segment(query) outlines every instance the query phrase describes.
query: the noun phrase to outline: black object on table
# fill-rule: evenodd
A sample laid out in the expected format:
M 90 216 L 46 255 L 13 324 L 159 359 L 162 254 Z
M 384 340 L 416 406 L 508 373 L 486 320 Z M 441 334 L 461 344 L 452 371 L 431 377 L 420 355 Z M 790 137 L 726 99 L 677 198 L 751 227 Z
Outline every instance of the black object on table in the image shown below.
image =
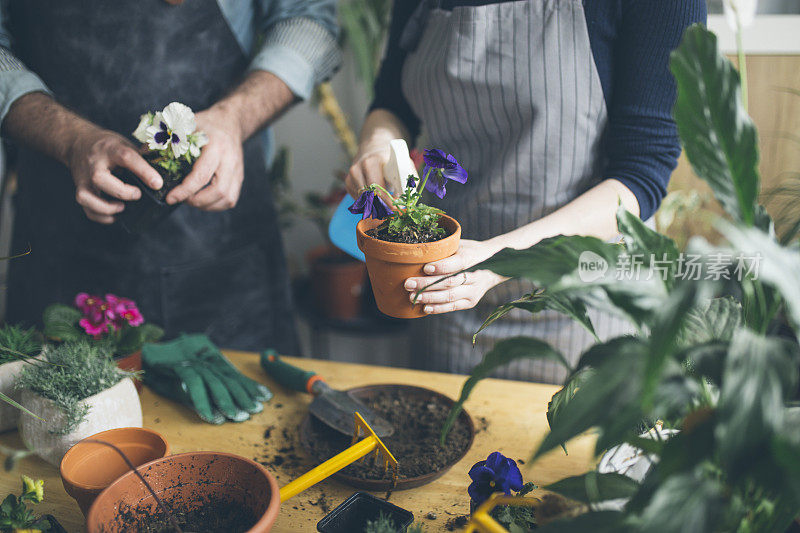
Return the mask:
M 396 531 L 405 532 L 414 519 L 413 513 L 391 503 L 364 492 L 357 492 L 349 497 L 321 520 L 317 525 L 317 530 L 322 533 L 350 533 L 364 531 L 368 522 L 378 520 L 382 514 L 394 523 Z

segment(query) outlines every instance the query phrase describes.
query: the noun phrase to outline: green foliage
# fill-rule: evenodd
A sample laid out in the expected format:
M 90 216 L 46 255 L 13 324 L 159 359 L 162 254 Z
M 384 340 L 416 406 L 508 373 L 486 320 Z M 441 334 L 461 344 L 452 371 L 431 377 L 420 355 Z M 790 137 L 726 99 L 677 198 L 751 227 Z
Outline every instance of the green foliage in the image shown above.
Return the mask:
M 9 362 L 33 357 L 39 354 L 42 348 L 41 337 L 34 328 L 24 329 L 18 326 L 10 325 L 6 325 L 0 328 L 0 365 Z
M 52 339 L 65 342 L 83 340 L 89 340 L 98 344 L 114 355 L 125 356 L 139 351 L 145 343 L 155 342 L 161 339 L 164 333 L 163 329 L 151 323 L 145 323 L 139 326 L 125 325 L 115 331 L 111 330 L 99 339 L 93 339 L 79 326 L 79 321 L 83 316 L 79 310 L 63 304 L 50 304 L 43 313 L 44 335 Z
M 339 3 L 339 18 L 342 36 L 344 45 L 352 50 L 355 58 L 358 72 L 364 87 L 370 97 L 382 55 L 384 41 L 388 30 L 392 0 L 348 0 Z
M 399 533 L 402 531 L 389 516 L 381 512 L 378 518 L 367 522 L 364 533 Z M 424 533 L 424 530 L 420 524 L 416 523 L 408 527 L 406 531 L 408 533 Z
M 27 506 L 28 503 L 37 504 L 43 500 L 43 480 L 35 481 L 27 476 L 22 475 L 22 492 L 20 496 L 9 494 L 0 504 L 0 532 L 8 533 L 18 530 L 48 530 L 50 526 L 49 522 L 44 518 L 36 516 Z
M 445 236 L 445 230 L 439 226 L 439 215 L 444 212 L 440 209 L 420 203 L 423 187 L 421 182 L 417 187 L 406 187 L 400 196 L 393 199 L 394 213 L 385 220 L 377 230 L 386 229 L 390 235 L 404 242 L 424 242 Z
M 537 529 L 537 522 L 534 507 L 525 505 L 519 506 L 509 505 L 495 507 L 491 512 L 491 516 L 511 533 L 529 533 Z M 534 483 L 529 482 L 524 484 L 521 490 L 514 495 L 517 497 L 523 497 L 538 487 Z
M 84 340 L 64 343 L 45 351 L 45 360 L 51 365 L 38 365 L 25 367 L 17 382 L 17 389 L 27 389 L 53 401 L 65 415 L 65 421 L 62 427 L 50 429 L 55 434 L 65 434 L 75 429 L 85 418 L 89 410 L 88 405 L 80 404 L 82 400 L 109 388 L 125 378 L 134 375 L 118 368 L 111 357 L 111 353 L 103 346 Z
M 546 524 L 541 531 L 784 532 L 800 507 L 800 412 L 790 401 L 797 392 L 800 369 L 800 248 L 778 241 L 766 212 L 758 202 L 757 134 L 741 103 L 738 74 L 717 49 L 715 36 L 700 26 L 691 27 L 671 61 L 679 87 L 675 116 L 686 154 L 699 176 L 707 181 L 732 221 L 719 224 L 728 244 L 715 248 L 698 238 L 689 243 L 688 253 L 696 253 L 707 266 L 713 255 L 759 256 L 758 269 L 737 275 L 731 265 L 721 277 L 681 277 L 677 248 L 672 241 L 646 228 L 636 217 L 620 211 L 617 221 L 625 240 L 625 250 L 588 237 L 556 236 L 525 250 L 504 250 L 471 270 L 489 269 L 504 276 L 527 279 L 537 285 L 537 291 L 499 308 L 486 322 L 485 327 L 514 307 L 536 313 L 546 308 L 542 295 L 557 296 L 570 303 L 618 312 L 638 328 L 638 334 L 599 342 L 584 351 L 562 390 L 553 397 L 547 409 L 550 429 L 535 452 L 535 459 L 590 429 L 597 431 L 596 454 L 626 442 L 654 456 L 653 465 L 640 483 L 624 476 L 592 473 L 556 482 L 547 489 L 590 504 L 588 513 Z M 455 414 L 479 381 L 500 365 L 520 357 L 561 358 L 549 354 L 542 341 L 520 337 L 497 343 L 465 382 Z M 583 254 L 590 253 L 612 271 L 636 254 L 657 256 L 666 275 L 647 284 L 609 275 L 583 279 L 579 265 Z M 642 422 L 659 420 L 680 432 L 653 440 L 640 437 Z M 598 511 L 593 503 L 616 498 L 630 498 L 622 511 Z

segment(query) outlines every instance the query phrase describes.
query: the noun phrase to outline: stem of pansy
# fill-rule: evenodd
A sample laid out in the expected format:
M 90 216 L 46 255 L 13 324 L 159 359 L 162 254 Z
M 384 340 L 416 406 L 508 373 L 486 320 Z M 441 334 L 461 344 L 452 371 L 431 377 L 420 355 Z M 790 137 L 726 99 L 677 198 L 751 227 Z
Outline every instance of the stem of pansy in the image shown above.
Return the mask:
M 432 170 L 432 168 L 431 167 L 427 167 L 427 171 L 424 176 L 417 189 L 418 194 L 417 197 L 417 201 L 421 196 L 422 192 L 429 177 Z

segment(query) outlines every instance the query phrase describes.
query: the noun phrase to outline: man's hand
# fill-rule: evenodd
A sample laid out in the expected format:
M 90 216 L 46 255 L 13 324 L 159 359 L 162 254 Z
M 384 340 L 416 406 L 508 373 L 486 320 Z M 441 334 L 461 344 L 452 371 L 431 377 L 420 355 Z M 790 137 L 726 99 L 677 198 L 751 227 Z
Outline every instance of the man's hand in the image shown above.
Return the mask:
M 67 163 L 76 186 L 76 200 L 83 208 L 89 219 L 102 224 L 110 224 L 114 222 L 114 216 L 124 210 L 124 201 L 133 201 L 140 199 L 141 191 L 136 187 L 125 183 L 113 174 L 115 167 L 123 167 L 130 170 L 152 189 L 159 190 L 164 182 L 159 174 L 136 150 L 133 144 L 117 133 L 88 124 L 84 124 L 79 127 L 72 145 L 68 152 Z
M 197 113 L 196 118 L 198 130 L 206 132 L 209 142 L 202 148 L 200 157 L 196 160 L 191 171 L 181 184 L 173 189 L 167 197 L 167 203 L 172 204 L 184 201 L 192 206 L 209 211 L 221 211 L 234 207 L 238 201 L 244 177 L 244 171 L 241 127 L 234 123 L 234 116 L 211 109 Z

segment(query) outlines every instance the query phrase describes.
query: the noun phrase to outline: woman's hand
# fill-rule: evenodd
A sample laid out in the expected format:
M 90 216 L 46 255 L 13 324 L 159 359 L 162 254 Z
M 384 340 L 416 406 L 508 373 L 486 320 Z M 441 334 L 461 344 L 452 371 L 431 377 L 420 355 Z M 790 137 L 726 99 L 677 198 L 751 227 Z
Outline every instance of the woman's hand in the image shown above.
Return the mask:
M 390 153 L 389 143 L 385 142 L 361 147 L 345 178 L 345 185 L 348 193 L 354 198 L 358 197 L 362 189 L 375 182 L 382 187 L 386 188 L 386 185 L 383 173 L 383 169 L 389 159 Z
M 468 240 L 461 240 L 459 249 L 456 254 L 450 257 L 425 265 L 424 271 L 428 276 L 407 278 L 404 286 L 409 292 L 409 299 L 425 305 L 423 309 L 426 314 L 440 314 L 474 307 L 479 302 L 486 292 L 507 279 L 488 270 L 481 270 L 473 272 L 461 272 L 461 271 L 489 258 L 498 250 L 487 242 Z M 435 283 L 430 289 L 415 295 L 416 291 L 430 286 Z M 461 273 L 436 283 L 447 276 L 459 272 Z

